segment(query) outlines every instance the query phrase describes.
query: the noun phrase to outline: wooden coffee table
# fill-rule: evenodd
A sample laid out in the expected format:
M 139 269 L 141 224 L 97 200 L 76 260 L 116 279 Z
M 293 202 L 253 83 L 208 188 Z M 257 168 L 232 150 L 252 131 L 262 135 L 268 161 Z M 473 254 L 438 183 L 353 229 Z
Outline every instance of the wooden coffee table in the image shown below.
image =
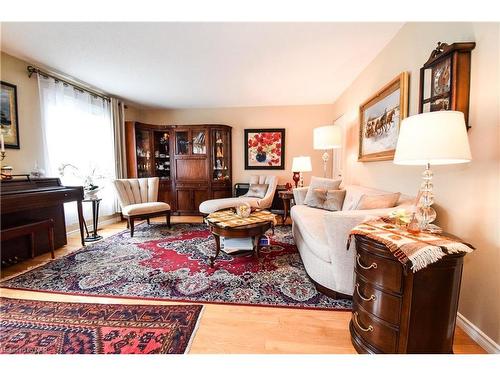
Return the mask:
M 227 227 L 223 228 L 217 225 L 217 223 L 208 223 L 211 232 L 215 239 L 216 245 L 216 255 L 210 257 L 210 266 L 213 267 L 215 260 L 218 256 L 221 250 L 220 245 L 220 238 L 221 236 L 229 238 L 242 238 L 251 237 L 254 245 L 253 251 L 257 257 L 259 256 L 260 246 L 260 239 L 269 229 L 273 228 L 273 222 L 269 221 L 236 227 Z

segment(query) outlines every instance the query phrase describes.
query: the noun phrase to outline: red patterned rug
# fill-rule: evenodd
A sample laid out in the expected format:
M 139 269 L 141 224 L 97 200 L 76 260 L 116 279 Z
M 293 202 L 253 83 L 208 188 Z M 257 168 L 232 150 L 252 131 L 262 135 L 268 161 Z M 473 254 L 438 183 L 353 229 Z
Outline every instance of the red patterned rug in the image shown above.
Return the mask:
M 169 305 L 165 306 L 143 305 L 123 305 L 68 303 L 22 300 L 6 298 L 1 298 L 0 315 L 0 353 L 5 354 L 181 354 L 187 351 L 202 310 L 202 305 Z
M 170 230 L 163 225 L 139 225 L 133 238 L 125 231 L 94 244 L 89 245 L 69 255 L 60 258 L 1 283 L 0 287 L 25 290 L 78 295 L 172 300 L 177 301 L 260 305 L 283 307 L 338 309 L 351 309 L 351 300 L 330 298 L 318 292 L 307 275 L 296 247 L 289 226 L 278 226 L 271 238 L 271 245 L 262 249 L 259 259 L 252 256 L 231 256 L 223 253 L 217 258 L 214 269 L 208 265 L 208 259 L 215 251 L 215 244 L 212 235 L 204 224 L 177 224 Z

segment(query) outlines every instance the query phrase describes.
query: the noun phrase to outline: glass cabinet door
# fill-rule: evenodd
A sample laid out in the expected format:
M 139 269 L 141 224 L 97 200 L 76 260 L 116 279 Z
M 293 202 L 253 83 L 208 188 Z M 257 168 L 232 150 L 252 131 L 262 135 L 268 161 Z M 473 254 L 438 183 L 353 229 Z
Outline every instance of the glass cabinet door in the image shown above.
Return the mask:
M 214 129 L 212 132 L 212 179 L 215 181 L 225 181 L 230 179 L 229 158 L 230 158 L 229 135 L 228 131 Z
M 189 153 L 189 132 L 187 131 L 176 131 L 175 134 L 176 154 L 179 155 L 188 155 Z
M 137 170 L 137 174 L 138 178 L 149 177 L 151 176 L 152 161 L 151 142 L 150 135 L 150 131 L 146 130 L 141 130 L 137 129 L 135 134 L 136 138 L 136 148 Z
M 161 179 L 170 179 L 171 175 L 170 158 L 170 133 L 167 131 L 154 131 L 154 149 L 155 171 L 155 176 L 157 176 Z
M 206 154 L 206 132 L 203 130 L 193 130 L 192 133 L 192 153 L 196 155 L 205 154 Z

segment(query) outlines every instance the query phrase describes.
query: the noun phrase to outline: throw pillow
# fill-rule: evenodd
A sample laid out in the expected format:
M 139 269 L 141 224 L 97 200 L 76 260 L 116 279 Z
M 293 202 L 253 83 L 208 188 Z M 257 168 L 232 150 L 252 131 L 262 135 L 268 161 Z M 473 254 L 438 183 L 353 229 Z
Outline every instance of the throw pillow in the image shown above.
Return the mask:
M 314 189 L 334 190 L 338 190 L 342 180 L 337 180 L 318 177 L 313 176 L 312 178 L 304 200 L 304 204 L 311 206 L 316 204 L 316 199 Z
M 315 201 L 310 203 L 309 206 L 323 209 L 331 211 L 337 211 L 341 210 L 344 200 L 346 194 L 346 190 L 332 190 L 318 189 L 314 189 L 315 197 Z
M 401 193 L 391 193 L 389 194 L 370 195 L 364 194 L 362 195 L 355 209 L 358 210 L 376 209 L 385 208 L 390 208 L 396 206 L 397 203 L 400 197 Z
M 250 184 L 248 192 L 244 195 L 247 197 L 254 197 L 259 198 L 261 199 L 265 197 L 268 188 L 268 184 Z

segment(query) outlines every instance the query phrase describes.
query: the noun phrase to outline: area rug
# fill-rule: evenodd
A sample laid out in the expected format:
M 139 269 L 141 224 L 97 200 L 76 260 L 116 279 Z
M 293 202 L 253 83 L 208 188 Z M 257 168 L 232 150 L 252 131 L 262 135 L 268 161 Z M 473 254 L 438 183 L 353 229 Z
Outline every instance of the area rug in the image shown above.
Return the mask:
M 203 307 L 199 305 L 169 305 L 165 306 L 143 305 L 122 305 L 71 303 L 36 301 L 0 298 L 0 353 L 5 354 L 181 354 L 187 351 L 196 328 Z
M 318 292 L 307 275 L 296 247 L 289 226 L 277 226 L 271 238 L 271 245 L 263 248 L 258 259 L 254 256 L 231 256 L 221 252 L 213 268 L 208 265 L 208 258 L 215 253 L 215 241 L 205 224 L 177 224 L 170 230 L 163 225 L 152 225 L 140 224 L 133 238 L 125 231 L 93 244 L 1 283 L 2 288 L 91 296 L 117 297 L 195 302 L 242 304 L 284 307 L 335 309 L 351 309 L 351 300 L 333 299 Z

